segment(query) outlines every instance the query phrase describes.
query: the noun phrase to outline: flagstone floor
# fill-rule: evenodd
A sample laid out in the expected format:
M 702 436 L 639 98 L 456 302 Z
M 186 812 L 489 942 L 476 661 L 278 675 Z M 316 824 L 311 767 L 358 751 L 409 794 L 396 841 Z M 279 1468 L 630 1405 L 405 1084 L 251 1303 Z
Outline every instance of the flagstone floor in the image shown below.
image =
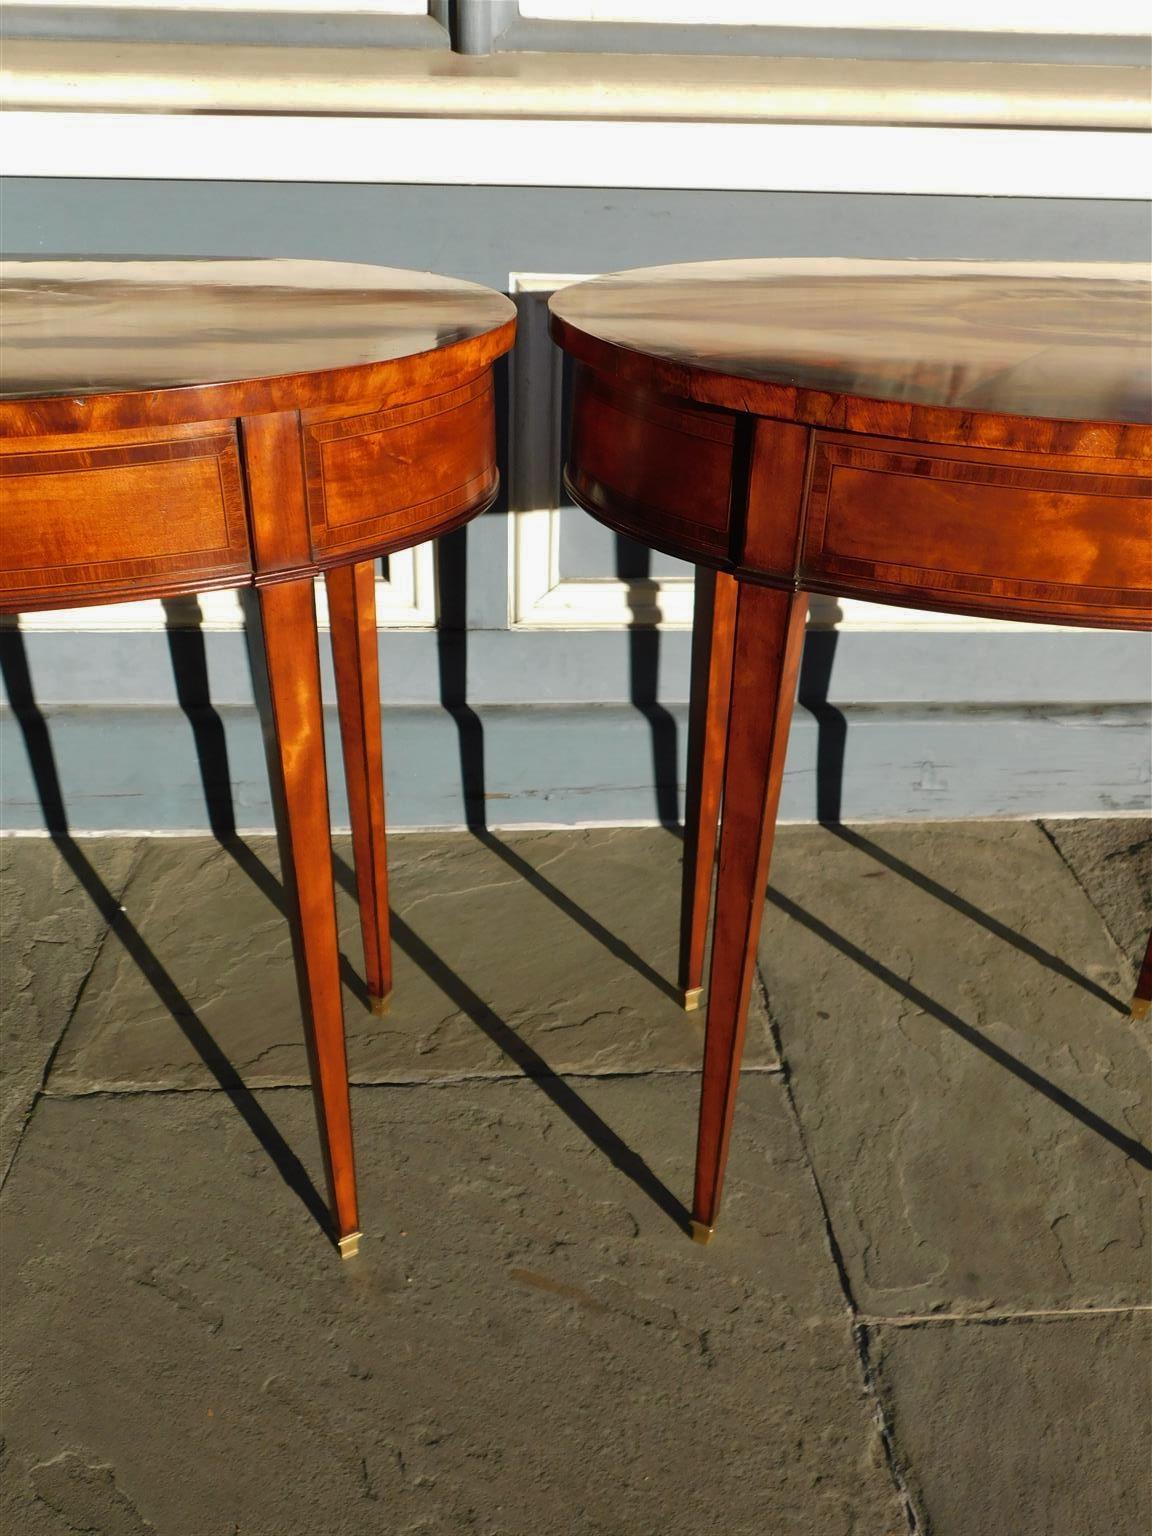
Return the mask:
M 1149 1478 L 1149 1071 L 1147 1031 L 1127 1017 L 1134 965 L 1152 917 L 1152 844 L 1139 821 L 783 828 L 774 861 L 724 1215 L 709 1248 L 685 1239 L 703 1016 L 682 1014 L 667 985 L 674 973 L 679 842 L 665 830 L 409 835 L 391 840 L 397 987 L 386 1019 L 365 1011 L 348 846 L 337 849 L 349 1045 L 366 1236 L 360 1258 L 341 1265 L 319 1228 L 319 1168 L 275 850 L 266 840 L 221 847 L 207 838 L 0 841 L 4 1085 L 0 1108 L 4 1371 L 1 1528 L 42 1536 L 376 1536 L 1144 1536 L 1152 1524 Z

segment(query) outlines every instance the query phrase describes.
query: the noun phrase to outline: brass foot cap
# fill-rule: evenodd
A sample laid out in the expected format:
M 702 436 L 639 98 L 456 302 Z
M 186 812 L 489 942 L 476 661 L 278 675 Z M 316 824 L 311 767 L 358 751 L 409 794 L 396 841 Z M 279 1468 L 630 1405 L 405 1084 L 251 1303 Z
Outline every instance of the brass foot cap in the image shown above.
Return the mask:
M 1152 1006 L 1152 1000 L 1141 997 L 1134 997 L 1130 1005 L 1130 1016 L 1136 1020 L 1141 1020 L 1147 1017 Z
M 682 990 L 682 1004 L 685 1011 L 697 1011 L 700 1006 L 704 990 L 702 986 Z
M 390 1009 L 391 992 L 380 996 L 370 994 L 368 999 L 370 1010 L 374 1015 L 379 1016 L 387 1015 Z
M 699 1244 L 705 1245 L 709 1243 L 714 1235 L 715 1228 L 702 1222 L 692 1219 L 690 1224 L 692 1240 Z
M 341 1258 L 347 1260 L 355 1257 L 359 1254 L 360 1243 L 363 1233 L 359 1231 L 355 1231 L 339 1239 L 337 1244 Z

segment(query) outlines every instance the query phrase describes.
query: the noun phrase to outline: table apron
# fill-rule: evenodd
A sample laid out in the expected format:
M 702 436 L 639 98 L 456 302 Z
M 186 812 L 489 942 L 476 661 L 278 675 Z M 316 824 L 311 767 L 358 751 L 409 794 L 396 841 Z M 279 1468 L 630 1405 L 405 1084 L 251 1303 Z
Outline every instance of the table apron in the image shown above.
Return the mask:
M 1152 593 L 1152 479 L 1131 465 L 943 447 L 816 433 L 811 442 L 807 493 L 796 568 L 800 583 L 833 584 L 846 594 L 901 597 L 925 608 L 963 604 L 1066 615 L 1080 622 L 1148 622 Z
M 0 613 L 144 599 L 229 587 L 271 585 L 404 549 L 458 527 L 492 503 L 498 487 L 491 369 L 426 400 L 385 408 L 368 399 L 232 419 L 126 429 L 8 437 L 0 446 Z
M 1147 463 L 1114 458 L 951 445 L 824 430 L 679 400 L 579 363 L 575 370 L 571 441 L 565 481 L 575 500 L 602 522 L 674 555 L 771 585 L 986 616 L 1116 628 L 1152 628 L 1152 481 Z

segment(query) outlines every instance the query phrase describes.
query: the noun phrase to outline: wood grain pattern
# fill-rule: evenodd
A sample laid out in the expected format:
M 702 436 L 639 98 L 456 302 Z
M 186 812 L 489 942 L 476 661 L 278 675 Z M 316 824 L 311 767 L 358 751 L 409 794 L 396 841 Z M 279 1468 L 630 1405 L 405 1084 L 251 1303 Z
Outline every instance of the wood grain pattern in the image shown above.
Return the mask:
M 304 417 L 304 445 L 313 553 L 317 561 L 368 544 L 381 551 L 406 546 L 436 534 L 491 502 L 497 487 L 494 403 L 490 372 L 450 392 L 413 405 L 320 421 L 313 412 Z
M 740 582 L 737 601 L 731 698 L 726 746 L 715 921 L 704 1054 L 693 1219 L 705 1231 L 714 1227 L 718 1214 L 730 1137 L 786 750 L 802 648 L 807 597 Z
M 475 285 L 385 269 L 302 262 L 19 262 L 1 267 L 0 340 L 5 367 L 0 419 L 0 612 L 128 600 L 232 586 L 257 587 L 255 658 L 301 1001 L 335 1236 L 350 1257 L 358 1222 L 334 903 L 313 580 L 328 568 L 334 649 L 370 996 L 381 1003 L 391 986 L 381 749 L 372 560 L 456 525 L 480 511 L 496 490 L 491 365 L 513 342 L 515 312 L 507 300 Z
M 386 840 L 381 707 L 375 596 L 375 562 L 363 562 L 328 570 L 326 580 L 345 776 L 350 815 L 367 988 L 373 1012 L 384 1013 L 392 987 L 392 970 Z
M 260 692 L 288 918 L 292 933 L 299 996 L 335 1239 L 339 1240 L 359 1231 L 359 1221 L 340 977 L 313 585 L 301 580 L 262 588 L 259 595 L 265 686 Z
M 716 856 L 731 683 L 737 584 L 728 574 L 697 567 L 692 642 L 691 683 L 685 796 L 679 963 L 679 985 L 685 1007 L 696 1008 L 703 985 L 706 938 Z
M 298 577 L 313 567 L 298 411 L 261 414 L 241 420 L 248 488 L 254 584 L 260 585 L 270 580 Z
M 817 434 L 800 578 L 842 592 L 897 596 L 922 606 L 949 608 L 953 602 L 990 611 L 1113 627 L 1137 627 L 1152 609 L 1152 478 L 1121 462 L 1047 457 L 1041 464 L 1022 455 L 966 452 Z
M 236 404 L 226 414 L 281 408 L 258 387 L 292 379 L 296 404 L 301 390 L 315 389 L 320 399 L 339 376 L 382 364 L 405 365 L 452 353 L 460 344 L 478 346 L 476 372 L 499 351 L 489 350 L 515 322 L 514 305 L 487 287 L 452 278 L 373 265 L 290 259 L 12 259 L 0 261 L 0 282 L 5 296 L 0 331 L 5 363 L 0 398 L 40 401 L 112 400 L 221 387 Z
M 623 272 L 561 289 L 550 300 L 553 336 L 572 355 L 619 383 L 740 412 L 869 434 L 1040 451 L 1152 457 L 1150 374 L 1152 317 L 1148 272 L 1142 264 L 933 262 L 803 258 L 709 262 Z
M 1144 1019 L 1152 1008 L 1152 935 L 1150 935 L 1140 969 L 1131 1005 L 1132 1017 Z
M 812 434 L 802 425 L 758 418 L 752 425 L 752 449 L 747 486 L 746 510 L 743 516 L 743 542 L 737 556 L 738 564 L 751 572 L 791 584 L 799 569 L 804 496 Z
M 387 268 L 314 261 L 92 260 L 0 262 L 0 345 L 5 361 L 0 401 L 0 435 L 111 431 L 141 425 L 157 426 L 372 401 L 381 409 L 438 395 L 483 372 L 512 345 L 515 309 L 506 298 L 474 283 Z
M 648 390 L 617 390 L 612 382 L 587 369 L 577 369 L 573 380 L 572 444 L 567 471 L 576 500 L 622 532 L 637 532 L 658 545 L 662 539 L 679 547 L 717 556 L 727 556 L 730 536 L 734 425 L 730 416 L 662 399 Z
M 733 673 L 719 677 L 730 641 L 721 607 L 703 607 L 695 633 L 681 928 L 681 978 L 689 1003 L 699 982 L 710 885 L 718 761 L 724 759 L 721 829 L 694 1213 L 697 1235 L 708 1235 L 719 1205 L 808 590 L 1008 619 L 1152 629 L 1152 564 L 1149 286 L 1144 270 L 973 263 L 752 261 L 626 272 L 564 289 L 552 298 L 552 335 L 575 361 L 576 390 L 566 482 L 578 502 L 603 521 L 671 554 L 714 568 L 739 584 Z M 727 493 L 715 460 L 671 448 L 692 422 L 706 419 L 716 441 L 726 412 L 734 451 Z
M 139 596 L 227 583 L 246 575 L 250 564 L 239 451 L 232 422 L 158 432 L 137 432 L 75 443 L 65 436 L 9 440 L 0 447 L 0 611 L 97 599 L 127 589 Z

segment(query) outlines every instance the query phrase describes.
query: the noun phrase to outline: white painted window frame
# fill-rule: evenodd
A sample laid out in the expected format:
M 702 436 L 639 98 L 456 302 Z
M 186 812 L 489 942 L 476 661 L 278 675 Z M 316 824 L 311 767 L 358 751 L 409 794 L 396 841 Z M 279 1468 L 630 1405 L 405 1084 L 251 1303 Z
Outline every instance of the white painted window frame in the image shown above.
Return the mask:
M 522 506 L 522 486 L 559 484 L 561 429 L 562 355 L 549 341 L 546 350 L 523 322 L 512 368 L 513 421 L 509 476 L 509 628 L 520 631 L 611 629 L 645 627 L 673 630 L 691 627 L 694 601 L 694 578 L 668 575 L 644 585 L 645 604 L 637 604 L 634 585 L 614 577 L 564 577 L 561 572 L 561 506 Z M 814 594 L 810 600 L 809 627 L 845 631 L 940 633 L 1038 631 L 1050 626 L 927 611 Z M 512 297 L 545 295 L 597 274 L 511 272 L 508 290 Z M 526 435 L 519 427 L 519 403 L 530 399 L 535 432 Z M 524 370 L 532 374 L 530 386 L 525 385 Z

